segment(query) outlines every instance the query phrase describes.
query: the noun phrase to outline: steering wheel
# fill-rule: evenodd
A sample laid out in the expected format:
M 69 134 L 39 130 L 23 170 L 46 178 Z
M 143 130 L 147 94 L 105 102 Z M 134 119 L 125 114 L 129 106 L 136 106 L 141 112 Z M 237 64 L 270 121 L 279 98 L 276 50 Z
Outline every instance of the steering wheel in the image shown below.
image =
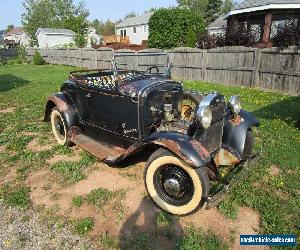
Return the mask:
M 149 72 L 151 74 L 152 73 L 152 69 L 156 69 L 156 74 L 160 73 L 159 72 L 159 68 L 156 66 L 150 66 L 152 67 L 148 67 L 144 72 L 145 73 Z

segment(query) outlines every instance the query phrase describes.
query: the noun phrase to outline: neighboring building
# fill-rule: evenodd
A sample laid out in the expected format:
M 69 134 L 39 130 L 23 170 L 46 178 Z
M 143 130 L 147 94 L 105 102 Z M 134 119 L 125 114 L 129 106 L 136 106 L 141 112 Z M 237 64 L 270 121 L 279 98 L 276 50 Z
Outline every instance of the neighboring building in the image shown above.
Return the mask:
M 87 38 L 87 47 L 92 47 L 93 43 L 95 44 L 93 45 L 100 45 L 102 41 L 103 38 L 99 35 L 96 33 L 96 29 L 92 27 L 91 26 L 88 30 L 86 40 Z
M 256 30 L 258 36 L 259 47 L 272 47 L 272 42 L 271 44 L 270 39 L 276 32 L 276 25 L 286 22 L 288 20 L 292 19 L 296 20 L 300 30 L 300 22 L 298 21 L 300 16 L 300 0 L 246 0 L 236 6 L 233 10 L 226 14 L 227 22 L 227 26 L 233 27 L 237 27 L 240 22 L 246 24 L 248 29 Z
M 222 15 L 215 20 L 215 21 L 208 25 L 208 27 L 206 29 L 207 31 L 210 35 L 215 34 L 221 34 L 225 32 L 226 30 L 227 24 L 227 20 L 225 19 L 225 15 Z
M 73 31 L 66 29 L 57 29 L 45 28 L 41 28 L 37 30 L 36 35 L 38 42 L 38 46 L 41 48 L 46 48 L 57 47 L 65 45 L 70 43 L 74 43 L 75 34 Z
M 7 47 L 15 47 L 19 45 L 20 45 L 20 41 L 21 33 L 23 32 L 23 28 L 21 27 L 16 27 L 12 30 L 4 33 L 4 42 Z
M 129 38 L 130 43 L 133 44 L 141 45 L 144 41 L 148 40 L 149 33 L 149 29 L 148 26 L 149 20 L 153 13 L 154 12 L 148 12 L 143 15 L 135 17 L 128 18 L 116 25 L 116 35 L 124 37 L 128 36 Z
M 25 47 L 29 47 L 30 45 L 31 38 L 30 40 L 30 38 L 25 31 L 22 31 L 20 34 L 20 45 Z

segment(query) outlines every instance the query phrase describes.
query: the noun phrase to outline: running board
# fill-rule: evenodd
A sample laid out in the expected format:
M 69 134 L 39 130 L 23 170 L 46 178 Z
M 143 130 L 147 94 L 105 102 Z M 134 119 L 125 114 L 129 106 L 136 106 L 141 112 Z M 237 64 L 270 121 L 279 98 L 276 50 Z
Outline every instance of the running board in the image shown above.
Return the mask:
M 72 142 L 90 153 L 93 155 L 101 161 L 106 161 L 106 159 L 115 159 L 120 157 L 125 151 L 125 149 L 109 144 L 105 142 L 97 141 L 88 136 L 81 133 L 72 136 L 71 139 Z

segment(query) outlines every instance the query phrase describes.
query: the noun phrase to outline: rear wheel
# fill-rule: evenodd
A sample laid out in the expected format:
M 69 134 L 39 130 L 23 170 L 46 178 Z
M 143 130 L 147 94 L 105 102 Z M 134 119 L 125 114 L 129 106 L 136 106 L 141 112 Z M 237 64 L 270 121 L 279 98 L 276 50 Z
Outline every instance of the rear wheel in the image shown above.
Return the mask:
M 65 121 L 61 113 L 58 109 L 57 107 L 56 107 L 52 109 L 51 116 L 51 121 L 52 131 L 59 145 L 67 146 L 71 146 L 71 142 L 68 133 L 68 129 Z
M 201 167 L 197 169 L 194 169 L 185 162 L 168 151 L 163 149 L 158 149 L 149 159 L 146 166 L 144 175 L 145 185 L 149 194 L 156 204 L 164 210 L 173 214 L 181 215 L 190 213 L 203 204 L 203 198 L 208 194 L 209 188 L 209 182 L 205 167 Z

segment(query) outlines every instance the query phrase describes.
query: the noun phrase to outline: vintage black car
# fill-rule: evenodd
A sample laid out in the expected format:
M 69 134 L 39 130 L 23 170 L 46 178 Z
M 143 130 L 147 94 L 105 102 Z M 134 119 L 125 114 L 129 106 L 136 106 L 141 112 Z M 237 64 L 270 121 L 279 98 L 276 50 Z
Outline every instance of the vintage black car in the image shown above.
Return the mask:
M 117 70 L 115 62 L 112 70 L 90 70 L 71 72 L 69 79 L 61 86 L 61 92 L 51 95 L 48 100 L 45 113 L 45 121 L 51 121 L 53 134 L 60 145 L 70 146 L 76 144 L 108 164 L 123 167 L 120 163 L 126 158 L 148 153 L 152 153 L 146 165 L 144 172 L 144 182 L 149 194 L 157 205 L 166 211 L 175 214 L 187 214 L 204 205 L 208 208 L 214 206 L 223 199 L 225 194 L 247 171 L 251 163 L 258 158 L 259 154 L 253 154 L 254 139 L 251 127 L 256 127 L 260 124 L 251 114 L 241 109 L 240 97 L 233 96 L 227 102 L 223 95 L 215 92 L 204 94 L 184 89 L 182 84 L 171 79 L 169 73 L 160 73 L 158 67 L 152 66 L 143 72 L 130 70 Z M 229 166 L 227 176 L 231 174 L 232 178 L 224 178 L 220 171 L 225 166 Z M 217 183 L 221 185 L 222 189 L 210 188 Z

